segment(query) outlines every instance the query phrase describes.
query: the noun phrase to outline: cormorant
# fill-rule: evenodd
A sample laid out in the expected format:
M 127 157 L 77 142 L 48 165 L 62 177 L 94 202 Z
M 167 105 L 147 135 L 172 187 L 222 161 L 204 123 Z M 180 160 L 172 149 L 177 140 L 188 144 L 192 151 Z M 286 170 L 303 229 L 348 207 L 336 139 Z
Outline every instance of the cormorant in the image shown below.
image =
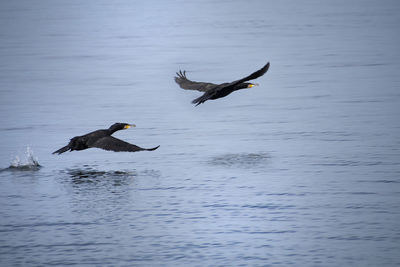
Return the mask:
M 82 150 L 90 148 L 99 148 L 112 151 L 119 152 L 132 152 L 141 151 L 145 150 L 150 151 L 157 149 L 159 146 L 153 148 L 147 149 L 126 142 L 111 136 L 115 132 L 119 130 L 127 129 L 133 127 L 137 127 L 133 124 L 121 123 L 115 123 L 107 129 L 102 129 L 91 132 L 85 135 L 73 137 L 70 141 L 68 145 L 61 148 L 52 154 L 60 154 L 65 152 L 69 150 L 71 151 L 76 150 Z
M 247 81 L 255 79 L 265 74 L 269 68 L 270 64 L 269 61 L 265 66 L 257 71 L 246 77 L 229 83 L 216 84 L 204 82 L 197 82 L 187 79 L 186 75 L 186 71 L 180 71 L 176 73 L 177 75 L 175 78 L 176 83 L 178 83 L 181 88 L 188 90 L 195 90 L 200 91 L 205 93 L 203 95 L 193 100 L 192 103 L 198 105 L 203 103 L 208 100 L 212 99 L 212 100 L 224 97 L 228 95 L 234 91 L 247 88 L 250 88 L 254 86 L 259 86 L 255 83 L 249 83 L 245 81 Z

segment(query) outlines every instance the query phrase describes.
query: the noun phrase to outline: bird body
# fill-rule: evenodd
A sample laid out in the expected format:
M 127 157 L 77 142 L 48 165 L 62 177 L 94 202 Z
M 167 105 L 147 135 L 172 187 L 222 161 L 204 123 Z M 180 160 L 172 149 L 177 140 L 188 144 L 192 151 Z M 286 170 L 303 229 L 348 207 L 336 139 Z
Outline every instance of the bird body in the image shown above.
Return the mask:
M 81 136 L 74 137 L 70 140 L 69 144 L 52 153 L 55 154 L 60 154 L 65 152 L 69 150 L 71 151 L 78 150 L 76 151 L 83 150 L 90 148 L 99 148 L 112 151 L 119 152 L 133 152 L 146 150 L 149 151 L 157 149 L 159 146 L 150 149 L 142 148 L 133 144 L 131 144 L 111 136 L 115 132 L 119 130 L 127 129 L 136 126 L 132 124 L 122 123 L 114 123 L 110 128 L 106 129 L 97 130 Z
M 177 72 L 177 76 L 175 78 L 176 83 L 178 83 L 181 88 L 187 90 L 195 90 L 199 91 L 204 92 L 203 95 L 193 100 L 192 103 L 198 105 L 203 103 L 208 100 L 212 100 L 224 97 L 235 91 L 242 89 L 250 88 L 259 84 L 248 83 L 247 81 L 255 79 L 265 74 L 269 70 L 270 63 L 268 62 L 264 67 L 244 78 L 228 83 L 217 84 L 202 82 L 198 82 L 189 80 L 186 76 L 186 71 L 181 71 Z

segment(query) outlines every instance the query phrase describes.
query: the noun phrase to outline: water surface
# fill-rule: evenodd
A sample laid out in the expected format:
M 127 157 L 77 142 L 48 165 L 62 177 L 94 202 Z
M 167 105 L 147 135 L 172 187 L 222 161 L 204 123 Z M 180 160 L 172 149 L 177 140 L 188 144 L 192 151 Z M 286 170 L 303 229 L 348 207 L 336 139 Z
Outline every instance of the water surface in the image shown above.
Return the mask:
M 294 1 L 120 1 L 10 1 L 0 3 L 0 206 L 0 266 L 95 265 L 128 266 L 395 266 L 400 265 L 400 140 L 399 45 L 400 5 L 395 1 L 304 1 L 300 4 Z M 55 156 L 51 153 L 66 144 L 71 137 L 109 126 L 115 122 L 135 123 L 137 128 L 116 133 L 116 137 L 144 147 L 162 146 L 154 152 L 115 153 L 94 149 Z M 179 69 L 186 70 L 189 78 L 199 81 L 222 82 L 238 79 L 262 67 L 268 60 L 272 64 L 267 74 L 257 80 L 260 86 L 234 93 L 224 98 L 195 107 L 189 102 L 200 93 L 181 90 L 172 78 Z M 28 146 L 33 152 L 25 155 Z

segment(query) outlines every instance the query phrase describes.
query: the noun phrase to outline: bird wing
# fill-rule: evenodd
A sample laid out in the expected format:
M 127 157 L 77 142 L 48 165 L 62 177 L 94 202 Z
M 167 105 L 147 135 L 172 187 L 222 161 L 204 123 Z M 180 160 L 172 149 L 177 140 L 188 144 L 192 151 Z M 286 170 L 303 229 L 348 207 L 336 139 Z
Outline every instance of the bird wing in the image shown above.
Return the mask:
M 195 90 L 203 92 L 205 92 L 211 89 L 216 87 L 217 85 L 212 83 L 202 82 L 190 81 L 192 80 L 187 79 L 186 75 L 186 71 L 180 71 L 176 73 L 178 75 L 175 77 L 175 81 L 182 89 L 189 90 Z
M 139 147 L 139 146 L 134 145 L 111 136 L 107 136 L 102 138 L 101 138 L 93 143 L 92 145 L 91 143 L 91 147 L 94 147 L 117 152 L 134 152 L 138 151 L 149 150 L 148 151 L 157 149 L 158 147 L 148 149 Z
M 262 76 L 263 75 L 268 71 L 270 65 L 269 61 L 267 64 L 260 69 L 253 73 L 239 80 L 234 81 L 226 85 L 229 86 L 234 86 L 241 83 L 251 80 L 257 79 L 257 78 Z
M 212 89 L 207 91 L 201 96 L 193 100 L 192 103 L 198 105 L 203 103 L 208 100 L 213 98 L 213 97 L 219 93 L 225 94 L 223 93 L 229 94 L 229 91 L 233 90 L 234 87 L 239 84 L 250 80 L 253 80 L 264 75 L 268 70 L 270 65 L 269 61 L 265 66 L 249 75 L 239 80 L 234 81 L 230 83 L 226 83 L 219 85 Z

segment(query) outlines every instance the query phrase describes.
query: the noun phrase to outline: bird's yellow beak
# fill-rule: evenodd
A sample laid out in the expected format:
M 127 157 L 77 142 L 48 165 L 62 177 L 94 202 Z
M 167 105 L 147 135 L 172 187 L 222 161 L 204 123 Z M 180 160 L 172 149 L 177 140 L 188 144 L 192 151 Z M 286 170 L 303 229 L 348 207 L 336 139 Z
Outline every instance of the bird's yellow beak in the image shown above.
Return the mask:
M 250 84 L 249 83 L 248 88 L 251 88 L 255 86 L 256 86 L 260 85 L 256 83 L 257 84 Z
M 132 124 L 128 124 L 124 126 L 124 129 L 127 129 L 132 127 L 136 127 L 136 125 Z

